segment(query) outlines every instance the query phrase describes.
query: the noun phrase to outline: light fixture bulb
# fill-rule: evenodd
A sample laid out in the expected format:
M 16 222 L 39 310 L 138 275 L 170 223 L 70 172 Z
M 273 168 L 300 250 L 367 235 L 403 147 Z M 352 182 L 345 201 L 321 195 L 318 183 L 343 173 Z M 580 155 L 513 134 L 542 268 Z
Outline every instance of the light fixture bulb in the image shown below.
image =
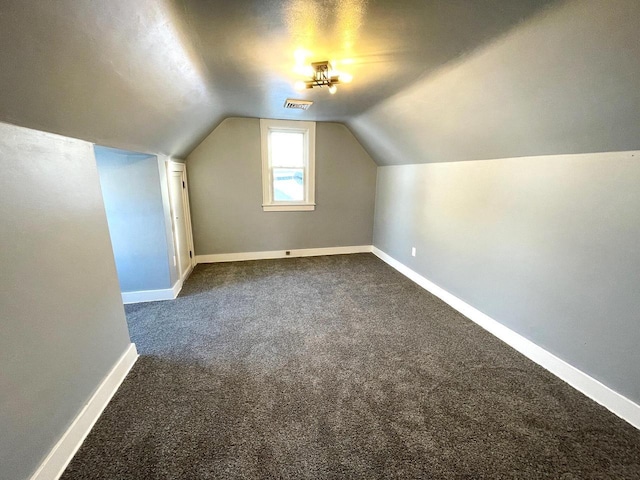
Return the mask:
M 342 73 L 339 75 L 339 79 L 341 83 L 349 83 L 353 80 L 353 76 L 350 74 L 346 73 Z
M 305 82 L 301 81 L 297 81 L 294 85 L 295 89 L 301 91 L 306 89 L 306 85 Z
M 331 84 L 333 85 L 329 85 L 328 89 L 330 93 L 331 94 L 335 94 L 337 90 L 337 89 L 336 85 L 335 85 Z
M 305 61 L 307 57 L 311 53 L 302 48 L 298 48 L 294 53 L 294 57 L 297 64 L 304 64 Z

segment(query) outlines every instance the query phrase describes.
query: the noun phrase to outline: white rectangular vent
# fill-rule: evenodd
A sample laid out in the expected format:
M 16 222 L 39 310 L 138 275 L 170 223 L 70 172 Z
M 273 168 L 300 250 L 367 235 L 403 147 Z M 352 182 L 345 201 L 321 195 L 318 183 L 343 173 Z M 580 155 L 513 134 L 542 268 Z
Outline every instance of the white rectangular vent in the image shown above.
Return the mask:
M 284 108 L 291 109 L 296 109 L 307 110 L 313 103 L 313 101 L 303 100 L 291 99 L 287 99 L 284 104 Z

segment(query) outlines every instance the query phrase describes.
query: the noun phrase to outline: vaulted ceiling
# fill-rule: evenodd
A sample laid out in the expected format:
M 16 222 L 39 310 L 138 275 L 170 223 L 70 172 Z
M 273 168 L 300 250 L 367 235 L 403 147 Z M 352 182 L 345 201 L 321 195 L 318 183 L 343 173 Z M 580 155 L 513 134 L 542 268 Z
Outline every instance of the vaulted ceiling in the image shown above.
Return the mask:
M 185 157 L 222 119 L 231 116 L 307 119 L 345 122 L 379 164 L 466 160 L 552 153 L 572 153 L 640 149 L 640 37 L 637 26 L 640 15 L 640 2 L 633 0 L 416 0 L 394 1 L 358 0 L 108 0 L 4 0 L 0 6 L 0 121 L 79 138 L 114 147 Z M 296 92 L 292 84 L 303 77 L 294 71 L 297 51 L 307 51 L 307 61 L 331 60 L 355 78 L 331 96 L 325 88 Z M 311 99 L 316 103 L 306 112 L 282 109 L 285 98 Z

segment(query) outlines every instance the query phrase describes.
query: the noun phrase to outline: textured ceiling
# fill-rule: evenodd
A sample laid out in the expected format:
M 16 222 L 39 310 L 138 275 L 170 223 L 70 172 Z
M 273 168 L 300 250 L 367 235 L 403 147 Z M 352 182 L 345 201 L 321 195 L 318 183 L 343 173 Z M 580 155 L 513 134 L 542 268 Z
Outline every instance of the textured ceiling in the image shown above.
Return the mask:
M 344 121 L 380 164 L 411 163 L 540 154 L 555 148 L 571 151 L 610 149 L 610 144 L 629 147 L 633 126 L 614 132 L 623 122 L 638 124 L 638 62 L 638 0 L 581 1 L 503 0 L 380 1 L 370 0 L 108 0 L 3 0 L 0 7 L 0 120 L 130 150 L 185 156 L 225 117 L 238 116 Z M 297 80 L 295 50 L 309 51 L 307 61 L 332 60 L 355 79 L 332 96 L 325 89 L 296 92 L 291 86 Z M 308 112 L 283 110 L 286 97 L 313 99 L 315 103 Z M 606 134 L 591 135 L 603 123 L 588 117 L 605 110 Z M 615 75 L 607 81 L 607 68 Z
M 222 1 L 200 0 L 118 0 L 100 1 L 78 0 L 4 0 L 0 6 L 0 120 L 123 148 L 185 156 L 223 117 L 240 116 L 348 121 L 443 64 L 506 31 L 543 6 L 546 2 L 522 0 L 446 1 L 288 0 Z M 301 48 L 312 53 L 307 61 L 322 60 L 353 61 L 341 66 L 355 76 L 352 84 L 342 86 L 337 94 L 331 97 L 325 89 L 298 93 L 291 87 L 299 76 L 293 72 L 295 50 Z M 308 112 L 290 112 L 281 108 L 286 97 L 310 98 L 316 102 Z
M 640 0 L 586 0 L 565 2 L 544 10 L 498 38 L 455 60 L 377 104 L 365 113 L 346 123 L 379 165 L 475 160 L 545 155 L 640 150 Z
M 236 116 L 281 117 L 344 121 L 364 111 L 452 59 L 475 48 L 509 29 L 548 2 L 524 0 L 423 1 L 314 0 L 213 2 L 206 0 L 177 0 L 177 16 L 187 22 L 185 28 L 206 69 L 210 85 L 223 94 L 221 100 L 225 113 Z M 343 69 L 355 76 L 352 84 L 339 86 L 338 94 L 331 96 L 325 88 L 298 92 L 291 87 L 296 79 L 304 78 L 294 72 L 295 52 L 298 48 L 309 52 L 308 61 L 334 60 L 338 69 Z M 281 107 L 288 96 L 314 100 L 316 104 L 307 112 L 288 112 Z

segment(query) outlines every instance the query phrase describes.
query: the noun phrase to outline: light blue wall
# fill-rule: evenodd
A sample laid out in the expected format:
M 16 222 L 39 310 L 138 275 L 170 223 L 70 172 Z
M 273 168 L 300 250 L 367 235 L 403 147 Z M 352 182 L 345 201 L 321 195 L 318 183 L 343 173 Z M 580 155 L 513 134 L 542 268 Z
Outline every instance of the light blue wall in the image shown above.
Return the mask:
M 95 152 L 117 271 L 122 292 L 164 289 L 171 287 L 171 278 L 165 214 L 158 159 L 153 155 L 141 154 L 96 146 Z

